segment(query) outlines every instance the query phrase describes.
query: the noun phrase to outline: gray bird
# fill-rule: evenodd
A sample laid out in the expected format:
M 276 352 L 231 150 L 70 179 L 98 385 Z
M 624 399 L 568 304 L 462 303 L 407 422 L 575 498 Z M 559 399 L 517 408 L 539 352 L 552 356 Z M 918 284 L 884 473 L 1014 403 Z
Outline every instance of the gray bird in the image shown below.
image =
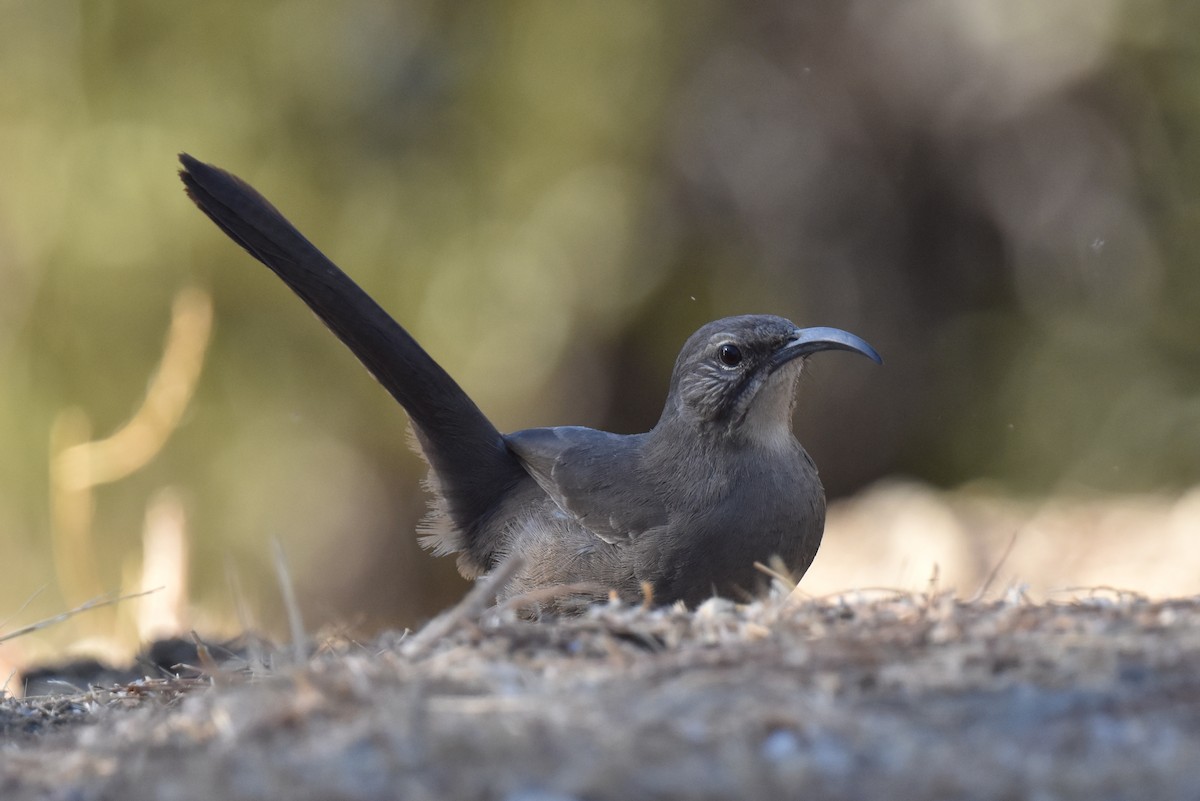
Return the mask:
M 677 358 L 661 419 L 648 433 L 621 435 L 580 427 L 535 428 L 502 435 L 455 382 L 404 329 L 248 184 L 220 169 L 181 154 L 182 177 L 188 196 L 230 237 L 279 276 L 303 300 L 408 412 L 420 448 L 429 465 L 433 499 L 421 542 L 438 556 L 457 552 L 459 572 L 470 579 L 484 576 L 512 554 L 521 556 L 518 572 L 501 592 L 503 597 L 575 584 L 576 591 L 542 605 L 543 611 L 566 611 L 614 591 L 633 602 L 650 592 L 655 602 L 697 604 L 713 595 L 743 599 L 756 591 L 764 578 L 753 565 L 777 557 L 798 580 L 812 563 L 823 535 L 825 496 L 812 460 L 793 436 L 791 423 L 798 379 L 809 354 L 832 349 L 856 351 L 882 364 L 877 352 L 859 337 L 835 328 L 799 328 L 780 316 L 741 315 L 707 323 L 687 340 Z

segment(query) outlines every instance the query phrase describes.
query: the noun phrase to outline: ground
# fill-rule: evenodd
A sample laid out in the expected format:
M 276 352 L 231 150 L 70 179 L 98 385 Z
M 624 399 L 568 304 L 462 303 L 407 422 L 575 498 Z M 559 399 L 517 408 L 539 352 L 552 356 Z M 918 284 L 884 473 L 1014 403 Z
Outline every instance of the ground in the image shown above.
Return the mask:
M 277 653 L 272 667 L 208 660 L 208 675 L 195 680 L 155 680 L 54 698 L 9 699 L 0 706 L 0 799 L 507 799 L 527 801 L 654 798 L 730 799 L 1200 798 L 1200 599 L 1158 601 L 1097 591 L 1060 604 L 1031 603 L 1016 589 L 1000 600 L 961 601 L 948 594 L 856 593 L 818 599 L 783 596 L 748 605 L 713 601 L 696 611 L 601 605 L 577 620 L 529 622 L 512 609 L 483 609 L 471 599 L 416 633 L 389 635 L 367 645 L 332 639 L 296 666 Z

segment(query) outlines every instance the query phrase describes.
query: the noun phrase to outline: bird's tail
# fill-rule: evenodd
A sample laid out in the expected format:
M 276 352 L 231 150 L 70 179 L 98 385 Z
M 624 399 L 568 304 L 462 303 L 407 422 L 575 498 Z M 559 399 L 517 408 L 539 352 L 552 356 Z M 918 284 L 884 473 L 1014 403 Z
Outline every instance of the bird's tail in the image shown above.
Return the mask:
M 441 543 L 445 550 L 464 548 L 486 570 L 491 560 L 486 543 L 477 542 L 477 535 L 506 495 L 528 476 L 506 445 L 501 435 L 454 380 L 375 301 L 311 243 L 276 208 L 244 181 L 218 168 L 181 153 L 181 176 L 189 197 L 226 234 L 280 277 L 317 315 L 409 413 L 420 445 L 432 468 L 450 520 L 462 541 Z

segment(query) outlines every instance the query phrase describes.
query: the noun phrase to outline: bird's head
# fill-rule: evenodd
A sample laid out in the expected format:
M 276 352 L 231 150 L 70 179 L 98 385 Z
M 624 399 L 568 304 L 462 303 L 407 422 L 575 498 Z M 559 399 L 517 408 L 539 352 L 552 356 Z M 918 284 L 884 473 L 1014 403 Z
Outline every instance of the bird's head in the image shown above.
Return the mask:
M 818 351 L 836 349 L 859 352 L 878 363 L 883 363 L 877 352 L 863 339 L 837 328 L 799 328 L 787 319 L 769 315 L 745 315 L 721 319 L 704 325 L 686 341 L 676 361 L 662 423 L 668 420 L 683 421 L 714 434 L 748 438 L 770 444 L 780 444 L 791 436 L 791 414 L 795 400 L 795 385 L 806 357 Z

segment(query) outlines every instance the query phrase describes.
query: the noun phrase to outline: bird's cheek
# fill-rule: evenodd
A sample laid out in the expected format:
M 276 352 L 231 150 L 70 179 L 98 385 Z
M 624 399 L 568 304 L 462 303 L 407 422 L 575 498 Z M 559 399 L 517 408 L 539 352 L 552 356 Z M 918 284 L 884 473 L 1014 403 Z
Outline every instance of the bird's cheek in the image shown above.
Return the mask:
M 713 420 L 719 415 L 721 408 L 721 402 L 724 396 L 719 386 L 693 384 L 686 388 L 683 394 L 684 403 L 687 408 L 693 410 L 697 417 L 702 420 Z

